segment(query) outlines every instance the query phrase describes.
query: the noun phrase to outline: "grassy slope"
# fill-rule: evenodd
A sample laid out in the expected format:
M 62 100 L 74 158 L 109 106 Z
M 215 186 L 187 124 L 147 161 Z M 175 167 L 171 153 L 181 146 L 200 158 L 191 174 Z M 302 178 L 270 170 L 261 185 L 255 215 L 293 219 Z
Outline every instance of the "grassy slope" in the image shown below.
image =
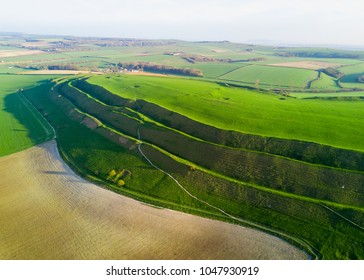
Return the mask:
M 45 79 L 45 76 L 26 76 L 4 75 L 0 75 L 0 82 L 1 86 L 0 91 L 0 133 L 1 137 L 0 146 L 0 156 L 6 155 L 11 153 L 16 152 L 47 140 L 53 137 L 53 132 L 49 126 L 39 114 L 28 102 L 21 93 L 17 93 L 17 89 L 28 87 Z
M 340 89 L 337 85 L 334 78 L 333 78 L 329 76 L 324 73 L 321 73 L 321 75 L 319 79 L 312 82 L 311 87 L 311 89 L 316 90 L 314 89 L 321 90 L 338 90 Z
M 286 233 L 307 241 L 313 247 L 320 251 L 324 258 L 359 258 L 363 256 L 360 230 L 349 225 L 346 221 L 315 203 L 297 200 L 293 198 L 267 192 L 260 189 L 239 183 L 235 183 L 213 175 L 205 173 L 200 170 L 191 171 L 187 166 L 175 161 L 148 146 L 143 145 L 143 150 L 154 163 L 176 176 L 190 192 L 216 206 L 221 207 L 233 215 L 254 221 L 274 229 L 283 229 Z M 73 122 L 60 120 L 58 124 L 63 124 L 60 130 L 59 140 L 66 153 L 71 155 L 71 160 L 76 162 L 78 166 L 83 167 L 85 172 L 93 174 L 95 167 L 105 172 L 115 165 L 115 158 L 121 159 L 116 162 L 123 162 L 122 157 L 126 156 L 125 153 L 131 154 L 124 149 L 118 148 L 121 154 L 108 152 L 114 147 L 117 151 L 116 145 L 110 145 L 109 141 L 101 138 L 88 130 Z M 161 201 L 167 202 L 174 198 L 175 194 L 168 192 L 158 192 L 159 186 L 148 188 L 142 188 L 138 185 L 130 185 L 130 189 L 135 189 L 137 195 L 141 195 L 142 199 L 145 194 L 153 197 L 156 193 L 161 196 Z M 358 221 L 362 220 L 362 213 L 350 210 L 335 209 L 339 212 L 345 211 L 345 216 Z M 144 176 L 143 170 L 132 169 L 136 176 Z M 55 109 L 51 116 L 59 115 L 60 111 Z M 139 164 L 135 157 L 135 164 Z M 191 205 L 192 209 L 197 205 Z M 148 181 L 139 183 L 144 184 Z
M 89 79 L 90 83 L 98 84 L 115 93 L 130 99 L 141 99 L 158 104 L 170 110 L 178 112 L 198 121 L 216 126 L 225 129 L 229 129 L 247 133 L 291 139 L 297 139 L 321 143 L 343 148 L 364 151 L 364 144 L 362 140 L 364 136 L 364 123 L 360 121 L 364 116 L 364 103 L 358 102 L 319 100 L 297 100 L 289 97 L 283 100 L 276 96 L 254 92 L 236 88 L 228 88 L 217 84 L 185 79 L 131 76 L 114 76 L 107 78 L 100 76 Z
M 26 91 L 25 94 L 40 111 L 47 114 L 47 118 L 55 129 L 57 134 L 57 142 L 62 154 L 76 171 L 81 172 L 83 175 L 88 174 L 89 179 L 96 179 L 99 184 L 105 184 L 95 177 L 96 173 L 101 178 L 105 180 L 109 172 L 113 169 L 118 170 L 125 169 L 131 171 L 132 174 L 130 178 L 126 179 L 126 186 L 122 189 L 112 183 L 107 186 L 117 192 L 121 192 L 133 197 L 137 197 L 141 200 L 158 205 L 162 203 L 166 204 L 170 207 L 180 210 L 185 207 L 187 212 L 189 207 L 202 209 L 205 212 L 206 207 L 188 197 L 185 193 L 172 183 L 170 179 L 153 168 L 141 158 L 136 150 L 136 146 L 133 148 L 123 148 L 66 116 L 59 107 L 50 100 L 48 95 L 50 87 L 46 85 L 40 88 Z
M 345 83 L 356 83 L 357 81 L 357 77 L 361 75 L 364 75 L 364 63 L 362 62 L 363 63 L 358 63 L 354 65 L 348 66 L 346 66 L 338 68 L 338 70 L 344 73 L 346 75 L 340 80 Z

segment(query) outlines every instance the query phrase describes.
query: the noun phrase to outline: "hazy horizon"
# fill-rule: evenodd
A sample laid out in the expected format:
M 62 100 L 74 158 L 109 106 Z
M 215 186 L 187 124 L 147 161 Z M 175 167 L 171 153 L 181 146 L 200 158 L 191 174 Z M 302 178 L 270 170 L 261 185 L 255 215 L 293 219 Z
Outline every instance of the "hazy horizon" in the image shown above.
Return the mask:
M 238 43 L 317 45 L 324 45 L 351 46 L 364 47 L 364 37 L 360 36 L 364 22 L 362 14 L 364 7 L 364 1 L 360 0 L 333 1 L 327 0 L 228 0 L 222 1 L 212 0 L 206 1 L 180 0 L 136 0 L 132 2 L 123 0 L 105 0 L 101 2 L 94 0 L 81 0 L 77 1 L 65 0 L 56 2 L 41 0 L 26 1 L 22 0 L 13 0 L 2 5 L 5 12 L 0 19 L 1 31 L 8 32 L 18 32 L 32 34 L 104 37 L 158 39 L 177 39 L 191 41 L 217 41 L 226 40 Z

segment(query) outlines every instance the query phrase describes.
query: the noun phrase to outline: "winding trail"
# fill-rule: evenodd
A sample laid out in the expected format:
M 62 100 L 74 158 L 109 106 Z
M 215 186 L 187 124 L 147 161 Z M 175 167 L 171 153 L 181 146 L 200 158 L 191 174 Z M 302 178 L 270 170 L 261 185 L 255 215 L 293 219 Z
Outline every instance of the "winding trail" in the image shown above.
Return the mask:
M 142 119 L 137 128 L 137 135 L 139 143 L 138 145 L 138 149 L 143 158 L 153 167 L 163 173 L 169 177 L 188 195 L 194 199 L 218 211 L 224 215 L 234 220 L 254 227 L 267 232 L 273 233 L 286 238 L 293 241 L 297 244 L 299 244 L 308 251 L 309 251 L 312 256 L 318 257 L 313 248 L 308 244 L 304 241 L 298 238 L 296 238 L 284 233 L 264 226 L 247 220 L 236 217 L 228 213 L 222 209 L 211 204 L 203 200 L 192 194 L 172 175 L 164 170 L 163 170 L 157 166 L 146 156 L 141 147 L 143 143 L 143 141 L 141 137 L 140 128 L 143 124 Z M 138 108 L 138 112 L 140 111 L 140 107 L 135 96 L 135 102 Z

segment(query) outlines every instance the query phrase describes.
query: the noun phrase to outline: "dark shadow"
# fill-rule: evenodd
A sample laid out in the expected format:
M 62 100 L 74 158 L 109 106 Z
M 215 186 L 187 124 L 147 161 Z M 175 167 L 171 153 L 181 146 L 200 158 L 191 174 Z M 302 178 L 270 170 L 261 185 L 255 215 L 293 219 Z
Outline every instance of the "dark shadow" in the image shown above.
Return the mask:
M 13 93 L 7 94 L 4 98 L 4 110 L 14 116 L 17 121 L 25 127 L 24 129 L 9 128 L 9 133 L 17 132 L 21 132 L 26 133 L 34 145 L 44 142 L 53 138 L 53 134 L 51 129 L 45 131 L 32 116 L 34 113 L 30 111 L 36 110 L 26 97 L 27 94 L 35 95 L 42 91 L 49 91 L 50 87 L 49 80 L 44 80 L 39 82 L 35 83 L 33 87 L 27 89 L 19 90 Z

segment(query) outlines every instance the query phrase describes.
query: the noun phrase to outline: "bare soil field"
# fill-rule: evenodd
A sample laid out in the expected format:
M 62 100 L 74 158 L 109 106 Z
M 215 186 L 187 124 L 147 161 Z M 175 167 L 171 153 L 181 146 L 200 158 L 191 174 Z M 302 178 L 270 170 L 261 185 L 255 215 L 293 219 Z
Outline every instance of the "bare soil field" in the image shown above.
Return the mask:
M 37 41 L 35 42 L 26 42 L 22 44 L 22 46 L 27 47 L 34 47 L 32 48 L 39 47 L 44 47 L 53 45 L 50 43 L 52 42 L 46 41 Z
M 0 50 L 0 58 L 4 58 L 13 57 L 29 55 L 40 54 L 44 53 L 43 51 L 35 50 Z
M 96 72 L 77 70 L 36 70 L 32 71 L 25 71 L 20 73 L 20 74 L 37 75 L 74 75 L 87 73 L 88 74 L 92 73 L 93 74 L 104 74 L 101 72 Z
M 277 238 L 255 230 L 169 210 L 152 207 L 101 188 L 78 177 L 60 158 L 55 141 L 51 141 L 22 152 L 0 158 L 0 259 L 307 259 L 307 254 Z
M 169 75 L 156 73 L 142 71 L 136 72 L 132 72 L 128 71 L 130 72 L 124 72 L 127 73 L 129 75 L 135 75 L 150 76 L 154 76 L 165 77 Z
M 297 61 L 295 62 L 289 62 L 279 63 L 269 64 L 267 65 L 274 66 L 284 67 L 295 68 L 299 68 L 311 70 L 315 70 L 327 68 L 332 67 L 336 67 L 341 65 L 334 63 L 323 62 L 315 61 Z

